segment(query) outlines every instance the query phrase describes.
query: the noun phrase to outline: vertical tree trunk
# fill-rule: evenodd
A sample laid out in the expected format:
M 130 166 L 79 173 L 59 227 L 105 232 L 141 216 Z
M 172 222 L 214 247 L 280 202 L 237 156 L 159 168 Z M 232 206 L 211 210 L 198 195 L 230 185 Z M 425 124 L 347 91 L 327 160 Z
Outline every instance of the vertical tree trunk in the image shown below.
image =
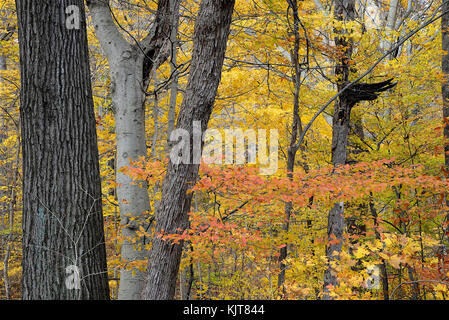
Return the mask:
M 324 275 L 324 292 L 323 299 L 330 299 L 328 292 L 328 285 L 336 286 L 338 282 L 336 275 L 336 269 L 332 267 L 332 264 L 338 263 L 342 246 L 344 227 L 344 203 L 335 203 L 329 213 L 327 234 L 329 243 L 326 247 L 326 255 L 328 259 L 328 265 Z M 346 97 L 346 95 L 342 95 L 335 105 L 333 120 L 332 153 L 332 164 L 335 166 L 346 164 L 348 136 L 350 129 L 350 115 L 353 104 Z M 335 43 L 337 50 L 342 50 L 341 57 L 339 57 L 336 68 L 336 74 L 338 78 L 337 88 L 341 91 L 349 79 L 349 68 L 348 64 L 352 54 L 353 46 L 352 41 L 343 35 L 335 38 Z M 334 15 L 336 20 L 343 21 L 352 21 L 355 17 L 355 4 L 354 0 L 336 0 Z
M 189 80 L 177 123 L 177 129 L 187 130 L 192 138 L 193 130 L 193 121 L 201 121 L 201 127 L 202 133 L 207 129 L 221 75 L 235 0 L 202 0 L 195 25 L 193 53 Z M 190 209 L 192 194 L 187 192 L 197 180 L 199 164 L 182 164 L 176 165 L 170 162 L 168 166 L 168 170 L 162 186 L 162 199 L 156 213 L 156 232 L 177 233 L 187 228 L 188 222 L 188 213 Z M 175 292 L 176 284 L 183 243 L 173 244 L 155 236 L 150 250 L 147 279 L 143 294 L 143 298 L 148 300 L 173 299 Z M 192 156 L 193 147 L 191 143 L 190 153 Z
M 10 216 L 10 225 L 9 223 L 10 230 L 10 234 L 6 237 L 5 241 L 6 251 L 3 261 L 4 286 L 5 290 L 5 296 L 6 300 L 10 300 L 10 290 L 8 270 L 9 258 L 11 249 L 11 245 L 10 241 L 13 233 L 13 229 L 11 227 L 12 222 L 11 219 L 11 214 L 14 215 L 14 207 L 12 212 L 9 212 Z M 7 69 L 6 58 L 4 54 L 2 54 L 2 47 L 0 42 L 0 71 L 3 71 Z M 7 136 L 7 123 L 4 119 L 0 125 L 0 130 L 4 127 L 6 132 L 0 131 L 0 142 L 2 142 Z M 7 167 L 3 167 L 1 171 L 3 177 L 0 181 L 1 184 L 7 185 L 7 174 L 6 176 Z M 4 203 L 0 203 L 0 210 L 2 215 L 8 213 L 7 202 Z M 9 194 L 6 191 L 0 190 L 0 199 Z M 0 78 L 0 85 L 3 81 L 2 76 Z M 12 185 L 12 190 L 14 190 L 15 185 Z M 13 200 L 11 199 L 11 205 Z M 1 226 L 0 230 L 2 230 Z
M 442 16 L 441 24 L 442 34 L 442 50 L 447 53 L 442 55 L 442 70 L 445 77 L 442 87 L 443 108 L 444 126 L 444 139 L 445 137 L 444 152 L 445 166 L 446 170 L 449 170 L 449 52 L 449 13 Z M 449 12 L 449 0 L 443 0 L 442 12 Z
M 9 202 L 9 210 L 8 214 L 9 226 L 9 233 L 6 239 L 6 243 L 5 254 L 3 261 L 4 284 L 5 290 L 5 296 L 6 300 L 10 300 L 10 295 L 9 270 L 9 261 L 12 249 L 13 242 L 14 228 L 16 205 L 17 201 L 17 197 L 16 188 L 18 184 L 19 171 L 20 159 L 20 139 L 18 133 L 17 144 L 17 154 L 14 168 L 12 168 L 14 171 L 13 179 L 10 183 L 9 194 L 10 197 Z
M 382 284 L 383 300 L 389 300 L 389 290 L 388 275 L 386 263 L 384 259 L 382 257 L 381 262 L 382 263 L 377 266 L 380 268 L 381 274 Z M 373 201 L 373 196 L 370 192 L 369 208 L 373 219 L 375 236 L 377 240 L 381 240 L 381 236 L 379 232 L 378 225 L 379 225 L 378 214 Z
M 84 9 L 84 1 L 78 0 L 17 0 L 21 70 L 21 103 L 20 112 L 23 146 L 23 279 L 23 299 L 109 299 L 109 295 L 103 225 L 102 202 L 94 110 L 91 88 L 87 39 Z M 66 28 L 66 8 L 74 4 L 79 9 L 81 25 L 79 29 Z M 80 282 L 76 281 L 78 269 Z
M 297 141 L 298 135 L 301 136 L 303 128 L 299 112 L 299 103 L 301 80 L 301 67 L 299 59 L 300 40 L 299 29 L 300 24 L 298 12 L 298 0 L 288 0 L 289 7 L 291 8 L 293 16 L 293 32 L 295 40 L 291 53 L 293 69 L 294 88 L 293 109 L 292 132 L 290 138 L 290 143 L 287 156 L 287 175 L 290 180 L 292 180 L 293 176 L 296 154 L 298 150 Z M 283 261 L 287 258 L 288 244 L 280 249 L 279 262 L 280 260 L 280 272 L 278 276 L 278 287 L 283 287 L 285 280 L 285 270 L 286 266 Z M 289 230 L 291 214 L 293 207 L 291 202 L 285 203 L 285 221 L 283 227 L 283 231 L 288 232 Z
M 128 262 L 145 261 L 148 253 L 145 247 L 150 240 L 140 237 L 136 233 L 141 225 L 146 230 L 148 226 L 145 220 L 151 209 L 148 193 L 147 184 L 142 182 L 139 186 L 130 177 L 119 170 L 130 165 L 130 160 L 136 160 L 140 157 L 147 157 L 147 152 L 145 130 L 145 110 L 143 105 L 144 97 L 141 90 L 143 58 L 138 52 L 137 48 L 129 49 L 130 56 L 120 61 L 111 68 L 112 100 L 114 108 L 116 124 L 117 148 L 116 160 L 117 170 L 116 180 L 117 184 L 117 196 L 122 228 L 122 234 L 121 259 Z M 119 300 L 139 299 L 144 280 L 144 273 L 136 269 L 127 270 L 123 269 L 120 271 Z
M 146 260 L 149 252 L 144 248 L 149 242 L 148 238 L 138 236 L 137 231 L 141 225 L 145 230 L 149 228 L 146 220 L 151 209 L 146 182 L 140 186 L 136 185 L 128 175 L 122 173 L 120 169 L 130 165 L 130 160 L 136 160 L 142 156 L 147 157 L 145 130 L 145 95 L 142 89 L 148 85 L 151 76 L 154 71 L 167 57 L 164 51 L 170 33 L 172 17 L 177 20 L 178 0 L 159 0 L 155 21 L 152 29 L 140 43 L 129 44 L 120 33 L 110 12 L 109 1 L 91 0 L 87 1 L 97 36 L 109 62 L 111 81 L 112 100 L 115 114 L 117 141 L 117 192 L 122 228 L 123 243 L 121 249 L 121 259 L 129 262 Z M 119 300 L 140 299 L 145 277 L 143 271 L 121 269 L 120 274 Z
M 441 22 L 442 38 L 442 50 L 447 53 L 442 55 L 442 71 L 445 79 L 442 85 L 443 113 L 443 121 L 444 130 L 443 128 L 444 142 L 444 170 L 446 178 L 449 178 L 449 13 L 449 0 L 443 0 L 442 9 L 441 9 L 443 13 L 446 12 L 446 14 L 442 16 Z M 446 226 L 446 234 L 449 239 L 449 224 Z M 446 222 L 449 223 L 449 214 L 448 214 L 446 218 Z M 449 205 L 449 199 L 446 199 L 447 205 Z
M 390 7 L 388 12 L 386 25 L 387 31 L 387 35 L 391 37 L 392 33 L 395 29 L 397 17 L 399 2 L 399 0 L 390 0 Z M 389 43 L 390 45 L 385 49 L 390 49 L 391 43 L 390 39 L 387 39 L 387 43 Z
M 332 156 L 332 162 L 333 166 L 338 166 L 345 165 L 347 160 L 347 154 L 348 138 L 350 131 L 351 112 L 353 107 L 360 101 L 372 101 L 378 98 L 379 93 L 394 87 L 397 83 L 392 83 L 392 79 L 381 82 L 369 84 L 365 83 L 360 83 L 352 84 L 339 98 L 335 106 L 333 117 Z M 338 271 L 338 265 L 340 260 L 339 255 L 341 251 L 345 224 L 344 217 L 344 202 L 334 203 L 334 205 L 329 213 L 328 220 L 328 228 L 327 233 L 328 243 L 326 247 L 326 256 L 328 259 L 328 264 L 324 274 L 323 299 L 327 300 L 331 298 L 328 290 L 330 285 L 337 286 L 338 282 L 336 275 Z M 339 34 L 335 40 L 335 45 L 339 55 L 335 71 L 337 76 L 337 87 L 340 92 L 350 83 L 349 80 L 350 70 L 349 65 L 353 49 L 353 41 L 347 33 L 343 26 L 343 30 L 336 30 Z M 336 0 L 334 12 L 335 20 L 346 22 L 354 21 L 356 13 L 355 8 L 355 0 Z
M 5 55 L 1 53 L 2 49 L 1 43 L 0 45 L 0 71 L 8 69 L 7 68 L 6 59 Z M 0 80 L 1 81 L 2 81 L 1 77 Z
M 396 24 L 398 13 L 398 9 L 400 5 L 399 0 L 390 0 L 390 4 L 389 10 L 387 14 L 386 29 L 386 33 L 387 39 L 381 40 L 381 48 L 385 50 L 390 50 L 394 46 L 395 42 L 393 38 L 393 34 L 396 29 Z M 399 48 L 391 54 L 389 58 L 392 60 L 398 57 L 400 53 L 401 48 Z
M 171 53 L 170 66 L 172 80 L 170 84 L 170 97 L 168 115 L 168 120 L 167 141 L 169 142 L 171 132 L 173 131 L 175 126 L 176 110 L 178 91 L 179 78 L 178 73 L 177 55 L 178 43 L 178 38 L 177 40 L 179 25 L 179 19 L 175 19 L 173 16 L 172 21 L 172 28 L 170 36 Z M 179 11 L 179 7 L 177 8 L 173 8 L 174 10 Z M 167 143 L 167 151 L 169 148 Z

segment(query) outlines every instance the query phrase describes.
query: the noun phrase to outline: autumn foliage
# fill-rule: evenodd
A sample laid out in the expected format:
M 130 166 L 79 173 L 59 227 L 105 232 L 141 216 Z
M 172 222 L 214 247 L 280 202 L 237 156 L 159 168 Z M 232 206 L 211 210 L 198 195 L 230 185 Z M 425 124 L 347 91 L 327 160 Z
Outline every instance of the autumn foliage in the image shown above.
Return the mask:
M 279 131 L 279 169 L 275 175 L 261 176 L 257 165 L 201 165 L 199 179 L 190 191 L 193 195 L 188 228 L 171 233 L 139 228 L 138 237 L 160 237 L 169 242 L 182 244 L 184 249 L 177 284 L 176 299 L 321 299 L 323 294 L 323 274 L 328 263 L 325 250 L 327 244 L 340 240 L 327 237 L 328 212 L 336 202 L 344 203 L 345 232 L 336 268 L 340 285 L 329 289 L 335 299 L 398 299 L 447 300 L 449 296 L 448 172 L 444 167 L 444 150 L 441 87 L 444 76 L 441 71 L 441 37 L 439 23 L 431 23 L 398 48 L 397 56 L 383 60 L 364 78 L 367 83 L 393 78 L 397 85 L 377 100 L 359 104 L 352 110 L 347 165 L 332 167 L 331 158 L 333 104 L 316 118 L 298 150 L 294 172 L 288 177 L 286 166 L 292 125 L 295 84 L 291 53 L 294 49 L 293 19 L 287 1 L 237 0 L 220 87 L 209 126 L 220 131 L 231 128 L 274 129 Z M 154 211 L 161 197 L 161 185 L 167 169 L 169 109 L 172 75 L 169 61 L 161 65 L 145 92 L 147 156 L 134 161 L 128 168 L 116 168 L 117 148 L 109 69 L 89 18 L 88 25 L 92 80 L 96 112 L 106 240 L 111 297 L 117 299 L 120 268 L 145 270 L 146 262 L 130 262 L 120 258 L 120 246 L 123 240 L 117 196 L 116 173 L 120 170 L 133 178 L 137 185 L 147 181 L 152 211 L 144 213 L 148 222 L 154 222 Z M 385 51 L 386 43 L 393 43 L 438 13 L 441 1 L 425 5 L 416 0 L 410 15 L 407 10 L 409 0 L 399 1 L 399 21 L 395 30 L 386 30 L 384 21 L 379 27 L 366 13 L 359 20 L 346 24 L 334 20 L 330 11 L 322 12 L 316 6 L 316 0 L 299 1 L 301 84 L 298 100 L 302 129 L 337 92 L 335 64 L 342 52 L 332 44 L 342 27 L 350 31 L 345 35 L 355 43 L 350 65 L 350 79 L 354 80 L 374 65 Z M 6 40 L 1 35 L 16 24 L 14 1 L 4 0 L 0 2 L 0 55 L 7 59 L 7 68 L 0 72 L 0 296 L 14 299 L 20 298 L 21 250 L 21 137 L 19 127 L 19 57 L 16 31 Z M 141 39 L 156 8 L 156 1 L 131 0 L 127 1 L 111 1 L 111 6 L 126 40 Z M 190 61 L 194 20 L 199 1 L 183 1 L 178 38 L 177 74 L 179 91 L 175 97 L 177 115 L 183 98 Z M 286 267 L 285 284 L 278 286 L 281 261 Z M 286 230 L 285 203 L 292 203 L 292 213 Z M 287 259 L 279 261 L 280 248 L 287 248 Z M 387 15 L 389 0 L 378 10 Z M 322 1 L 326 9 L 333 1 Z

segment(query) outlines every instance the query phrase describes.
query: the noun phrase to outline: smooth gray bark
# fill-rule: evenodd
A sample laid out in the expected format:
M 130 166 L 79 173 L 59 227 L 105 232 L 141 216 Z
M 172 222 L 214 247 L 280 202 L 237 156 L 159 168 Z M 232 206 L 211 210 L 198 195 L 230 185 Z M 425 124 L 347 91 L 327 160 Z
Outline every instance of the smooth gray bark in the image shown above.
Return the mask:
M 149 252 L 144 247 L 149 244 L 149 238 L 139 237 L 136 232 L 141 225 L 146 231 L 149 227 L 148 222 L 148 214 L 151 210 L 150 202 L 146 182 L 136 186 L 129 176 L 120 172 L 121 168 L 129 166 L 131 160 L 136 160 L 142 156 L 147 157 L 145 126 L 145 90 L 153 73 L 162 62 L 166 60 L 169 52 L 169 38 L 172 19 L 176 19 L 178 13 L 172 9 L 180 6 L 172 5 L 180 0 L 159 0 L 158 8 L 153 26 L 146 37 L 138 43 L 129 43 L 118 30 L 110 10 L 109 1 L 92 0 L 87 2 L 97 36 L 109 62 L 111 81 L 111 91 L 116 123 L 117 145 L 117 195 L 121 220 L 123 241 L 121 251 L 121 259 L 127 261 L 146 261 Z M 137 270 L 123 270 L 120 273 L 119 300 L 139 299 L 143 288 L 144 280 L 144 272 Z M 133 245 L 132 238 L 137 240 Z
M 399 2 L 399 0 L 390 0 L 390 7 L 387 15 L 386 28 L 386 34 L 388 38 L 391 38 L 393 33 L 395 30 L 396 23 L 398 10 Z M 382 47 L 386 50 L 390 50 L 394 43 L 395 42 L 390 39 L 385 39 L 380 43 L 382 43 Z M 390 56 L 393 58 L 394 56 L 395 55 Z
M 202 0 L 195 25 L 192 60 L 189 78 L 185 96 L 179 114 L 176 128 L 187 130 L 192 138 L 193 132 L 193 121 L 200 121 L 202 133 L 207 129 L 221 75 L 222 68 L 230 29 L 231 19 L 235 0 Z M 182 164 L 176 165 L 170 162 L 162 187 L 162 198 L 159 206 L 156 211 L 156 232 L 160 233 L 163 229 L 165 233 L 172 234 L 181 232 L 188 227 L 188 214 L 191 204 L 192 194 L 187 192 L 197 180 L 199 164 Z M 150 251 L 146 284 L 142 296 L 145 300 L 165 300 L 174 298 L 183 243 L 174 244 L 155 236 Z M 191 142 L 190 154 L 193 154 L 193 147 Z
M 390 32 L 395 30 L 395 27 L 397 18 L 397 14 L 398 10 L 399 0 L 390 0 L 390 7 L 388 12 L 387 19 L 386 27 L 389 32 L 390 30 Z

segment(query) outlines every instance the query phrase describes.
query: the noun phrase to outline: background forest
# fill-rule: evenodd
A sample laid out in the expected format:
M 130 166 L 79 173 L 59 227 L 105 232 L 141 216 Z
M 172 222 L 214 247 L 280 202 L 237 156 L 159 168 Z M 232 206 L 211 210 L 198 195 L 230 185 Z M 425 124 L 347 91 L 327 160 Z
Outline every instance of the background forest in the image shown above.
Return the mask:
M 188 185 L 187 197 L 191 197 L 187 225 L 161 220 L 170 204 L 179 200 L 164 198 L 164 177 L 175 171 L 167 167 L 171 133 L 183 120 L 183 100 L 194 101 L 189 80 L 192 65 L 207 68 L 207 60 L 193 64 L 195 21 L 200 18 L 200 1 L 96 0 L 86 2 L 87 35 L 98 146 L 108 283 L 110 299 L 132 299 L 143 290 L 145 274 L 157 264 L 167 265 L 165 258 L 157 259 L 165 244 L 173 243 L 180 248 L 180 263 L 172 268 L 178 276 L 168 278 L 174 299 L 281 299 L 304 300 L 328 299 L 445 300 L 449 298 L 448 203 L 447 199 L 449 164 L 445 139 L 449 109 L 442 96 L 449 98 L 449 68 L 447 35 L 449 2 L 427 0 L 236 0 L 218 89 L 208 127 L 222 133 L 231 128 L 278 131 L 278 170 L 272 175 L 261 175 L 258 164 L 201 164 L 196 184 Z M 18 22 L 15 0 L 0 0 L 0 299 L 19 299 L 23 296 L 22 272 L 31 260 L 23 259 L 24 232 L 28 230 L 23 218 L 23 168 L 22 145 L 27 137 L 21 135 L 20 96 L 21 82 Z M 164 28 L 167 42 L 151 47 L 158 52 L 148 69 L 148 50 L 135 60 L 124 59 L 126 52 L 145 52 L 151 31 L 165 26 L 164 21 L 171 28 Z M 124 122 L 121 104 L 144 105 L 143 109 Z M 160 17 L 162 3 L 168 3 L 172 15 Z M 132 142 L 126 128 L 133 128 L 138 141 Z M 150 290 L 145 293 L 146 298 L 157 297 Z

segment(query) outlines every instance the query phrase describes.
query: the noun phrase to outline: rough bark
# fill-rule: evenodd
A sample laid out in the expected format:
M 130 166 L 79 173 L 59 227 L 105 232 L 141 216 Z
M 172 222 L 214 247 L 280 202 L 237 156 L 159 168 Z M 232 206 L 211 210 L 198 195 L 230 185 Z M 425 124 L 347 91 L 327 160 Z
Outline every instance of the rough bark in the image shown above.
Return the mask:
M 389 10 L 387 15 L 386 28 L 386 34 L 388 38 L 382 41 L 382 45 L 384 50 L 390 50 L 394 43 L 394 40 L 391 39 L 392 35 L 395 30 L 396 23 L 399 3 L 399 0 L 390 0 L 390 4 Z M 390 59 L 394 59 L 398 52 L 391 54 Z
M 170 97 L 168 115 L 167 143 L 169 140 L 171 133 L 174 129 L 175 125 L 176 112 L 176 108 L 178 92 L 178 85 L 179 81 L 177 60 L 178 38 L 177 40 L 179 24 L 179 19 L 172 19 L 172 28 L 170 36 L 171 53 L 170 64 L 171 74 L 172 80 L 170 84 Z M 179 7 L 177 10 L 179 11 Z M 173 9 L 176 10 L 176 8 Z
M 445 79 L 442 85 L 443 111 L 444 125 L 444 136 L 445 140 L 444 149 L 445 168 L 448 173 L 449 171 L 449 52 L 449 14 L 447 14 L 442 17 L 441 23 L 442 35 L 442 50 L 447 53 L 442 55 L 442 71 L 444 75 Z M 449 0 L 444 0 L 442 7 L 442 12 L 449 12 Z
M 178 118 L 176 128 L 187 130 L 192 138 L 193 130 L 193 121 L 201 121 L 201 129 L 203 133 L 207 128 L 220 79 L 230 28 L 232 14 L 235 0 L 202 0 L 195 25 L 192 61 L 189 79 L 185 95 Z M 195 164 L 182 164 L 176 165 L 170 162 L 162 187 L 162 199 L 156 213 L 156 229 L 158 234 L 162 231 L 170 234 L 177 233 L 187 228 L 188 222 L 188 213 L 190 209 L 192 194 L 187 192 L 197 180 L 199 165 Z M 142 295 L 144 299 L 155 300 L 173 299 L 175 292 L 183 243 L 174 244 L 155 237 L 152 244 L 149 257 L 147 281 Z M 190 152 L 192 156 L 193 147 L 191 143 Z
M 324 275 L 324 292 L 323 299 L 330 299 L 328 292 L 328 285 L 336 286 L 338 282 L 336 275 L 337 269 L 332 265 L 338 263 L 342 245 L 344 226 L 344 218 L 343 211 L 345 205 L 341 202 L 335 204 L 330 211 L 328 217 L 328 228 L 327 233 L 329 242 L 326 247 L 326 255 L 328 259 L 328 265 Z M 332 164 L 336 166 L 345 164 L 347 155 L 347 144 L 350 127 L 350 110 L 352 107 L 344 97 L 340 97 L 335 105 L 333 118 L 332 155 Z M 343 36 L 338 36 L 335 40 L 336 48 L 342 50 L 341 56 L 337 62 L 336 73 L 339 78 L 337 86 L 339 91 L 345 86 L 349 79 L 349 61 L 352 55 L 353 45 L 351 41 Z M 334 14 L 336 20 L 343 21 L 352 21 L 355 17 L 355 4 L 354 0 L 336 0 Z
M 446 178 L 449 177 L 449 13 L 442 16 L 441 24 L 442 34 L 442 50 L 447 53 L 442 55 L 442 71 L 444 76 L 444 80 L 442 86 L 443 112 L 443 122 L 444 130 L 443 128 L 444 142 L 444 162 L 445 174 Z M 449 0 L 444 0 L 442 6 L 442 12 L 449 12 Z M 446 220 L 448 224 L 446 227 L 446 235 L 449 239 L 449 215 L 448 213 Z M 447 205 L 449 205 L 449 199 L 446 199 Z
M 17 0 L 21 70 L 21 101 L 20 114 L 22 135 L 23 169 L 23 230 L 22 293 L 23 299 L 109 299 L 105 246 L 104 239 L 100 178 L 94 109 L 91 88 L 87 39 L 83 0 L 49 0 L 45 1 Z M 77 5 L 81 15 L 81 25 L 79 30 L 66 28 L 65 9 L 71 5 Z M 74 273 L 65 273 L 68 266 L 78 266 L 80 274 L 80 289 L 76 290 L 76 278 L 69 279 Z
M 179 0 L 160 0 L 153 27 L 141 42 L 131 44 L 126 41 L 117 28 L 110 10 L 109 1 L 92 0 L 87 2 L 97 36 L 108 60 L 110 68 L 112 101 L 114 108 L 116 124 L 117 144 L 117 192 L 122 228 L 123 243 L 121 249 L 121 259 L 127 261 L 146 261 L 149 252 L 144 248 L 149 242 L 148 238 L 138 236 L 136 232 L 141 225 L 148 230 L 147 215 L 151 210 L 147 186 L 144 182 L 141 186 L 134 184 L 129 176 L 121 173 L 120 169 L 130 165 L 130 160 L 135 160 L 142 156 L 147 156 L 145 133 L 145 94 L 142 88 L 146 88 L 154 71 L 167 57 L 167 50 L 172 17 L 177 17 L 177 12 L 171 9 L 180 7 L 172 5 Z M 144 272 L 137 270 L 123 270 L 120 273 L 119 300 L 139 299 L 143 288 L 144 280 Z M 133 245 L 131 239 L 137 240 Z

